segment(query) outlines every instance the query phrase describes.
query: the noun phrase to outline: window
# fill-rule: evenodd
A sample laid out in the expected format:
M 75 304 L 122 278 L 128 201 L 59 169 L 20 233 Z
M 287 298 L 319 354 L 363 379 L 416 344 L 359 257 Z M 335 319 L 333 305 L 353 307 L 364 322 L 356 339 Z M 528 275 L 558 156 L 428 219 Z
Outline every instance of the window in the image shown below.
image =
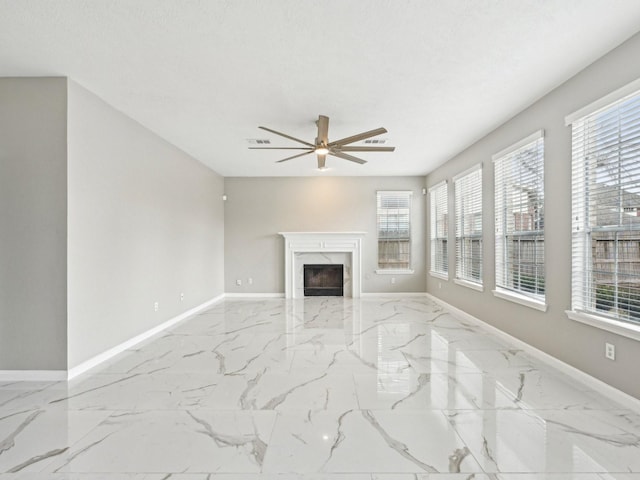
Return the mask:
M 443 276 L 448 276 L 448 252 L 447 248 L 448 232 L 448 186 L 445 181 L 429 189 L 430 215 L 430 250 L 431 254 L 430 273 Z
M 377 219 L 378 241 L 378 269 L 383 270 L 411 270 L 411 227 L 410 223 L 412 191 L 378 191 L 377 196 Z
M 494 156 L 495 194 L 495 252 L 496 286 L 525 296 L 544 303 L 545 293 L 544 228 L 544 143 L 543 132 L 539 131 Z
M 640 205 L 640 85 L 636 81 L 631 92 L 627 87 L 605 98 L 607 104 L 603 106 L 601 101 L 566 118 L 572 129 L 572 313 L 583 313 L 631 325 L 640 325 L 640 217 L 638 213 Z
M 455 203 L 456 266 L 456 280 L 465 285 L 481 289 L 482 281 L 482 174 L 481 165 L 478 165 L 471 170 L 462 174 L 454 179 Z

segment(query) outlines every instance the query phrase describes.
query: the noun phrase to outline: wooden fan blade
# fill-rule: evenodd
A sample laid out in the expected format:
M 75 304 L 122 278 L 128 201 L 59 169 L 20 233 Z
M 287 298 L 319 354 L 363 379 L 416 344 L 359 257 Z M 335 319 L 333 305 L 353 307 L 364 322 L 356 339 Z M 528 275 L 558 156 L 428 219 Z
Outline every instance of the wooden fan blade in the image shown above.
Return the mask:
M 393 152 L 395 149 L 395 147 L 387 147 L 365 146 L 341 146 L 339 147 L 335 147 L 339 150 L 345 152 Z
M 367 163 L 367 161 L 361 159 L 351 155 L 337 151 L 330 151 L 329 154 L 337 157 L 357 163 L 362 164 Z
M 276 162 L 277 163 L 285 162 L 286 161 L 303 156 L 308 154 L 313 153 L 313 150 L 309 150 L 309 151 L 299 154 L 289 157 L 283 159 Z
M 335 141 L 328 144 L 329 147 L 334 146 L 341 145 L 339 146 L 345 145 L 366 139 L 375 136 L 382 134 L 388 131 L 383 127 L 365 132 L 349 137 L 344 138 L 340 140 Z
M 329 119 L 327 116 L 319 115 L 317 123 L 318 129 L 318 133 L 316 141 L 317 144 L 328 145 L 328 135 Z
M 297 142 L 311 147 L 315 147 L 316 146 L 312 144 L 294 137 L 288 135 L 263 126 L 259 126 L 258 128 L 259 128 L 272 133 L 283 137 Z
M 317 154 L 317 159 L 318 169 L 325 169 L 326 155 L 322 154 Z

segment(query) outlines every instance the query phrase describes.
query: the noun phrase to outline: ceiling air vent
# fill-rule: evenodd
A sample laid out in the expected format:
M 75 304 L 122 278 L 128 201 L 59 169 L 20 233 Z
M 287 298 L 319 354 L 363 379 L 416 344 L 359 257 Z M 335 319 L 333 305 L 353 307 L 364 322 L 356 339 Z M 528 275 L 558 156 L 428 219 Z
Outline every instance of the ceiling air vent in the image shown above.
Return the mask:
M 366 144 L 370 144 L 377 145 L 384 144 L 388 141 L 385 139 L 368 139 L 363 141 Z
M 247 139 L 247 142 L 252 145 L 270 145 L 271 143 L 269 139 Z

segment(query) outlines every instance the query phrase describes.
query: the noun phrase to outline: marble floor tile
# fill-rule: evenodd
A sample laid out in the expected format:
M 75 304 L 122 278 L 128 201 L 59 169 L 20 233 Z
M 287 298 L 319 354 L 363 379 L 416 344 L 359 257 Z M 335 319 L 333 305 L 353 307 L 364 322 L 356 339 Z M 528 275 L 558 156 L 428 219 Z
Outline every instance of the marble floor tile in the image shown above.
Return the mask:
M 252 386 L 244 391 L 244 404 L 250 409 L 283 411 L 308 410 L 344 410 L 357 408 L 357 398 L 352 375 L 343 373 L 329 372 L 320 373 L 312 371 L 305 374 L 299 373 L 286 374 L 272 373 L 266 373 L 256 380 Z
M 418 351 L 413 349 L 409 351 L 402 351 L 412 368 L 419 373 L 440 373 L 452 375 L 463 373 L 487 373 L 499 371 L 507 371 L 524 372 L 535 368 L 530 357 L 521 350 L 466 350 L 462 351 L 455 349 L 446 350 Z
M 504 394 L 520 408 L 525 409 L 589 409 L 602 410 L 620 408 L 624 408 L 611 399 L 587 386 L 564 373 L 556 371 L 544 365 L 539 365 L 529 369 L 487 372 L 482 373 L 485 395 L 491 399 L 497 392 Z M 462 374 L 456 377 L 461 384 L 469 385 L 473 383 L 468 375 Z
M 603 480 L 640 480 L 640 473 L 601 473 L 599 477 Z
M 46 470 L 54 472 L 143 472 L 152 473 L 173 472 L 194 473 L 217 472 L 235 472 L 260 473 L 276 413 L 268 412 L 187 411 L 158 411 L 123 413 L 115 413 L 55 460 Z
M 381 349 L 374 350 L 370 348 L 372 343 L 358 342 L 347 347 L 329 348 L 322 351 L 296 351 L 291 367 L 291 372 L 308 371 L 314 371 L 319 374 L 329 370 L 349 371 L 355 373 L 372 373 L 381 372 L 391 374 L 402 373 L 408 371 L 414 371 L 410 362 L 405 355 L 397 351 L 388 351 Z
M 371 480 L 370 474 L 281 474 L 277 474 L 210 474 L 210 476 L 204 476 L 196 477 L 196 476 L 177 474 L 172 476 L 169 480 Z
M 481 472 L 479 465 L 441 412 L 401 412 L 358 410 L 341 411 L 305 412 L 280 414 L 273 433 L 264 466 L 264 472 L 360 472 L 364 471 L 381 472 Z
M 110 416 L 110 412 L 94 412 L 41 409 L 36 409 L 0 416 L 0 471 L 9 473 L 39 471 L 56 458 L 66 453 L 71 446 L 90 432 Z
M 363 409 L 418 410 L 449 409 L 474 409 L 519 408 L 508 392 L 495 388 L 495 384 L 487 384 L 485 376 L 473 374 L 453 376 L 437 373 L 416 373 L 408 372 L 404 374 L 354 374 L 359 407 Z
M 166 474 L 147 474 L 143 473 L 139 474 L 96 473 L 91 473 L 87 474 L 83 473 L 25 473 L 21 474 L 0 474 L 0 480 L 167 480 Z M 195 477 L 191 480 L 201 480 L 206 479 L 206 475 L 199 478 Z
M 26 410 L 43 408 L 52 399 L 59 394 L 59 391 L 66 389 L 66 382 L 13 382 L 4 387 L 0 386 L 0 417 L 13 412 Z
M 445 474 L 410 474 L 412 475 L 404 474 L 372 474 L 372 480 L 495 480 L 490 476 L 485 474 L 471 473 L 447 473 Z
M 550 474 L 538 473 L 534 474 L 528 473 L 521 473 L 517 474 L 499 474 L 495 476 L 496 480 L 602 480 L 599 474 L 592 473 L 562 473 Z
M 451 423 L 481 464 L 485 472 L 522 473 L 532 472 L 549 473 L 617 473 L 640 472 L 640 440 L 639 415 L 629 411 L 569 410 L 499 410 L 469 411 L 460 410 L 447 413 Z
M 120 354 L 70 382 L 0 382 L 0 480 L 562 480 L 640 480 L 640 414 L 533 357 L 479 325 L 458 318 L 427 298 L 363 298 L 312 297 L 298 300 L 272 299 L 227 299 Z

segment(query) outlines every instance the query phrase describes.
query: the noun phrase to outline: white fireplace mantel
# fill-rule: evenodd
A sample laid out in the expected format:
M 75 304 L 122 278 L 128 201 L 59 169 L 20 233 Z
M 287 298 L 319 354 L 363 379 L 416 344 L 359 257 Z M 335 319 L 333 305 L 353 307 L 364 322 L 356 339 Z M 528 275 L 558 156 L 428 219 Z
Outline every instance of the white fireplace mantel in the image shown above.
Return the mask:
M 284 238 L 285 276 L 285 298 L 296 298 L 298 280 L 296 273 L 296 254 L 305 253 L 326 253 L 339 252 L 351 254 L 352 282 L 352 289 L 351 296 L 358 299 L 361 295 L 362 275 L 361 258 L 362 240 L 366 232 L 279 232 Z

